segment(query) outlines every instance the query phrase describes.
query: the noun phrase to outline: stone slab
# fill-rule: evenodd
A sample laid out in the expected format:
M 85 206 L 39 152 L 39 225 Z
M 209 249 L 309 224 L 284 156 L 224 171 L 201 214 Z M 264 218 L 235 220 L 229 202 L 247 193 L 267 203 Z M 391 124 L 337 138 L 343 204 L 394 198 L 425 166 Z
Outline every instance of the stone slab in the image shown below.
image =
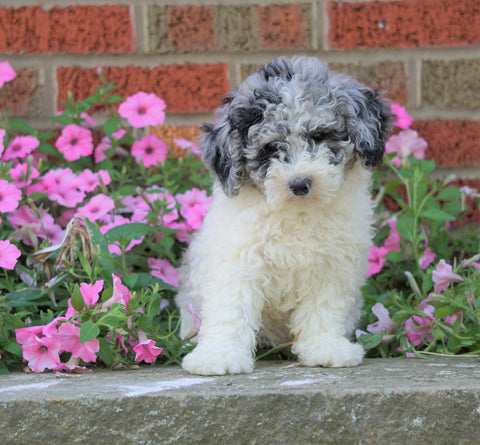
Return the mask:
M 341 369 L 286 367 L 288 362 L 259 361 L 253 374 L 247 375 L 203 377 L 190 375 L 177 366 L 160 366 L 120 371 L 96 370 L 89 374 L 69 377 L 54 373 L 30 374 L 14 373 L 0 377 L 0 437 L 3 444 L 82 444 L 86 443 L 117 444 L 347 444 L 478 444 L 480 436 L 480 362 L 474 358 L 434 358 L 425 360 L 399 359 L 368 359 L 358 368 Z

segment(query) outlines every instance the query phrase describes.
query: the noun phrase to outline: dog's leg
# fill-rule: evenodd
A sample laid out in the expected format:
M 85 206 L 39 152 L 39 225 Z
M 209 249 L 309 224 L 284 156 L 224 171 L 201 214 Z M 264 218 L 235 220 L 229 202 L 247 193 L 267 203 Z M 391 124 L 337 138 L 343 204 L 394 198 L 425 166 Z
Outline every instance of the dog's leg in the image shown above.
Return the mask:
M 238 271 L 229 270 L 217 275 L 222 278 L 215 280 L 215 287 L 210 285 L 202 309 L 202 323 L 200 328 L 197 347 L 183 359 L 182 365 L 184 369 L 194 374 L 207 375 L 221 375 L 226 374 L 249 373 L 253 371 L 254 357 L 256 342 L 256 334 L 259 326 L 263 304 L 261 294 L 251 280 L 242 279 Z
M 351 324 L 349 307 L 355 306 L 351 299 L 345 300 L 332 290 L 323 288 L 322 296 L 329 295 L 331 298 L 316 298 L 312 296 L 306 297 L 292 315 L 291 323 L 293 334 L 297 336 L 292 350 L 301 360 L 301 364 L 305 366 L 350 367 L 360 364 L 364 355 L 364 351 L 361 345 L 351 343 L 347 338 L 346 324 Z

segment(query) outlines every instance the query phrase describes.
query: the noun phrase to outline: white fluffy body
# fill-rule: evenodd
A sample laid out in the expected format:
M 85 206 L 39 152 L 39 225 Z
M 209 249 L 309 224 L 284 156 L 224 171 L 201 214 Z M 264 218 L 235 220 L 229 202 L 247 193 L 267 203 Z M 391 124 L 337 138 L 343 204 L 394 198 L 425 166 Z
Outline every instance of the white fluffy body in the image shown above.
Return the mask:
M 331 126 L 327 119 L 339 121 L 335 113 L 318 113 L 318 106 L 308 101 L 302 104 L 296 87 L 284 93 L 281 104 L 267 105 L 259 122 L 249 126 L 247 147 L 262 147 L 273 142 L 282 144 L 282 153 L 271 157 L 264 169 L 246 168 L 247 174 L 235 194 L 229 193 L 219 179 L 214 187 L 212 204 L 199 232 L 193 237 L 180 271 L 180 290 L 176 300 L 182 315 L 181 335 L 185 337 L 193 328 L 193 317 L 186 307 L 190 303 L 202 319 L 196 348 L 184 358 L 182 365 L 190 373 L 208 375 L 253 372 L 256 345 L 276 345 L 295 340 L 291 349 L 305 366 L 345 367 L 359 365 L 365 352 L 361 346 L 349 340 L 360 315 L 361 305 L 360 287 L 363 283 L 367 268 L 367 257 L 372 237 L 372 201 L 368 191 L 372 171 L 355 158 L 355 142 L 350 138 L 306 143 L 305 128 L 320 125 L 312 122 L 320 115 L 324 126 Z M 292 193 L 291 183 L 298 178 L 308 178 L 312 186 L 306 194 Z M 245 156 L 253 157 L 252 148 Z

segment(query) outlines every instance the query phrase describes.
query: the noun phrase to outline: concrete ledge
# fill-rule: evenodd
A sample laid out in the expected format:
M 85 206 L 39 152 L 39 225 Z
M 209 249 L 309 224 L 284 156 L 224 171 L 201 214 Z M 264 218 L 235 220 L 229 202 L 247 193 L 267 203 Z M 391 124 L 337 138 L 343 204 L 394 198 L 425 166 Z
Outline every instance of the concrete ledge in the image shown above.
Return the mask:
M 428 360 L 402 359 L 370 359 L 358 368 L 340 369 L 285 367 L 285 362 L 259 362 L 253 375 L 214 377 L 191 376 L 178 367 L 153 367 L 124 371 L 95 371 L 90 374 L 61 379 L 53 373 L 36 375 L 16 373 L 0 377 L 0 437 L 3 444 L 140 444 L 343 444 L 480 444 L 480 362 L 473 358 L 435 358 Z

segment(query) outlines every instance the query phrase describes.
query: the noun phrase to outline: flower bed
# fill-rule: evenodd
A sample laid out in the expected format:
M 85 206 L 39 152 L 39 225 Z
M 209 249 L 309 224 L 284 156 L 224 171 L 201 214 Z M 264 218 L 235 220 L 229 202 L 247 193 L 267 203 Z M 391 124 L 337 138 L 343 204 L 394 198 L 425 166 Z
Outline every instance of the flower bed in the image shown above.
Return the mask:
M 0 373 L 21 367 L 24 361 L 33 372 L 48 370 L 86 372 L 90 366 L 130 366 L 140 362 L 178 363 L 193 344 L 178 337 L 179 317 L 173 304 L 179 261 L 190 234 L 199 229 L 211 199 L 207 194 L 212 184 L 198 156 L 198 148 L 191 141 L 175 140 L 177 146 L 185 150 L 185 157 L 170 157 L 167 145 L 155 135 L 145 134 L 145 127 L 163 124 L 166 104 L 157 95 L 140 92 L 125 99 L 114 95 L 115 86 L 104 79 L 101 86 L 82 102 L 66 101 L 60 114 L 51 119 L 57 127 L 55 132 L 39 132 L 21 120 L 9 120 L 6 112 L 0 124 L 0 209 L 1 221 L 0 254 Z M 369 260 L 368 282 L 363 289 L 366 304 L 357 337 L 372 356 L 430 353 L 476 353 L 480 347 L 479 259 L 473 255 L 479 251 L 478 229 L 458 226 L 466 210 L 465 198 L 477 206 L 478 196 L 475 190 L 454 188 L 445 181 L 429 179 L 435 163 L 423 160 L 426 144 L 410 127 L 411 119 L 400 106 L 394 105 L 400 131 L 388 141 L 385 167 L 376 171 L 374 188 L 378 205 L 377 232 Z M 0 62 L 0 87 L 16 75 L 8 63 Z M 101 109 L 102 125 L 95 122 L 88 112 Z M 194 313 L 196 325 L 197 330 L 201 319 Z

